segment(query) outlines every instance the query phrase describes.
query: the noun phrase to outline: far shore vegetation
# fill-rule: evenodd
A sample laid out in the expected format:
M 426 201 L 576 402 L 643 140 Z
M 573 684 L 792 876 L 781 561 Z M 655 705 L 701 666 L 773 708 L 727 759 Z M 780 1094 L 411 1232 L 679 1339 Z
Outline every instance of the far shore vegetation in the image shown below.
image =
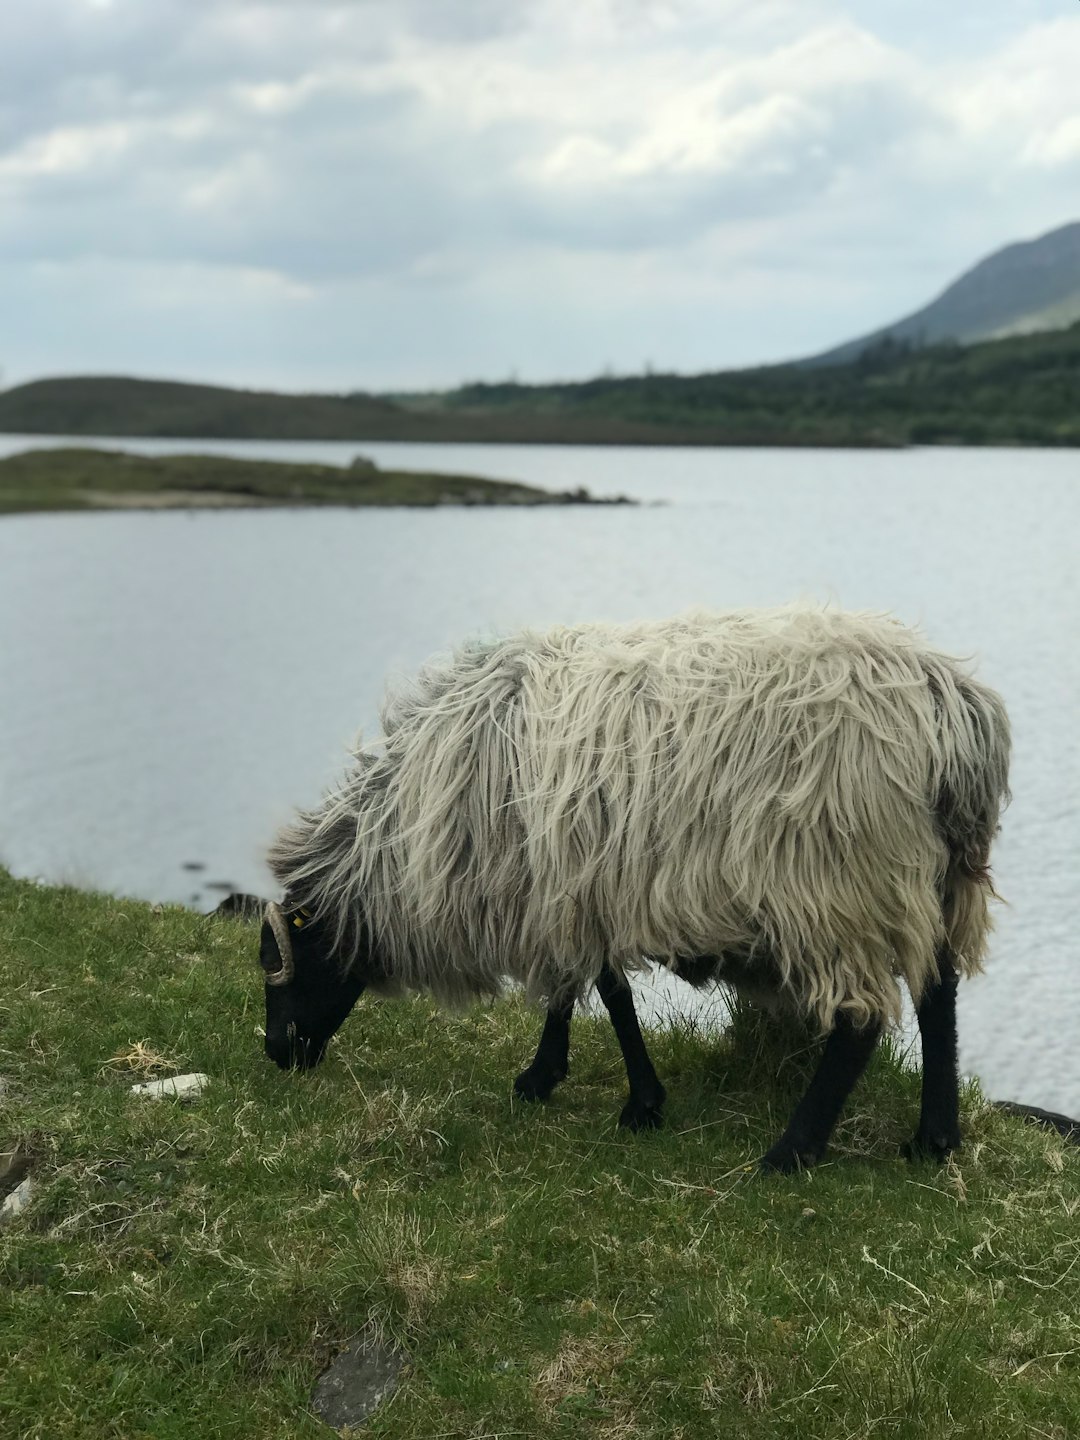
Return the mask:
M 316 1073 L 284 1075 L 262 1055 L 258 925 L 14 880 L 0 873 L 0 1192 L 29 1180 L 29 1205 L 0 1225 L 0 1434 L 18 1440 L 317 1440 L 330 1434 L 308 1409 L 315 1380 L 353 1336 L 379 1333 L 410 1356 L 401 1388 L 366 1423 L 371 1440 L 499 1436 L 557 1440 L 696 1440 L 700 1437 L 927 1440 L 1067 1440 L 1080 1434 L 1080 1148 L 991 1108 L 972 1085 L 963 1094 L 964 1147 L 945 1168 L 907 1164 L 898 1154 L 918 1115 L 918 1077 L 894 1049 L 881 1048 L 847 1106 L 826 1163 L 808 1174 L 764 1178 L 753 1168 L 805 1086 L 817 1044 L 742 1011 L 720 1036 L 673 1019 L 649 1043 L 669 1093 L 666 1129 L 636 1136 L 615 1128 L 626 1080 L 607 1020 L 576 1016 L 570 1076 L 546 1107 L 514 1101 L 511 1080 L 535 1048 L 541 1017 L 513 997 L 450 1015 L 419 999 L 360 1003 Z M 194 1071 L 210 1078 L 195 1104 L 139 1098 L 133 1083 Z
M 280 394 L 131 378 L 81 377 L 35 381 L 0 392 L 0 433 L 61 435 L 551 444 L 868 447 L 928 445 L 1080 446 L 1080 327 L 1079 323 L 1061 330 L 965 345 L 946 343 L 924 346 L 884 339 L 844 365 L 793 364 L 693 375 L 646 373 L 556 384 L 478 383 L 432 394 Z
M 596 500 L 585 491 L 553 492 L 518 483 L 467 476 L 382 469 L 361 456 L 348 466 L 242 459 L 212 455 L 149 456 L 89 448 L 29 450 L 0 460 L 0 514 L 42 511 L 310 506 L 526 506 L 615 503 Z

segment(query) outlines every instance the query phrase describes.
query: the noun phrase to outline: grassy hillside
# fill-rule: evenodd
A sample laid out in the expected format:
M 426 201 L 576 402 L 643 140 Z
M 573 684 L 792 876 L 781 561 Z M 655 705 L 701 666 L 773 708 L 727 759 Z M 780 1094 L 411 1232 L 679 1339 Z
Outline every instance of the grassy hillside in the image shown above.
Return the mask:
M 849 365 L 822 367 L 783 366 L 691 376 L 653 375 L 550 385 L 474 384 L 449 392 L 377 401 L 369 396 L 334 397 L 270 395 L 131 380 L 92 379 L 43 381 L 0 393 L 0 431 L 66 434 L 297 437 L 546 443 L 817 445 L 989 444 L 1080 445 L 1080 323 L 1064 331 L 999 340 L 966 347 L 946 345 L 917 350 L 886 342 Z
M 441 403 L 463 413 L 518 413 L 542 411 L 551 417 L 609 416 L 676 428 L 708 423 L 730 427 L 731 434 L 766 434 L 781 427 L 808 438 L 836 436 L 898 444 L 1080 444 L 1080 323 L 1065 331 L 962 347 L 953 345 L 917 350 L 887 343 L 852 365 L 822 368 L 779 367 L 687 377 L 659 375 L 540 387 L 475 385 L 448 394 Z
M 790 430 L 773 420 L 765 430 L 732 430 L 729 421 L 697 417 L 685 426 L 658 425 L 645 418 L 607 414 L 549 414 L 543 411 L 460 410 L 424 398 L 406 405 L 365 395 L 327 396 L 287 395 L 123 378 L 87 377 L 39 381 L 0 393 L 0 433 L 200 438 L 331 439 L 462 443 L 691 444 L 755 443 L 778 444 L 825 443 L 820 437 Z M 839 429 L 828 443 L 847 443 Z
M 318 1073 L 283 1076 L 260 1053 L 261 992 L 250 925 L 16 882 L 0 873 L 0 1152 L 22 1148 L 35 1192 L 29 1209 L 0 1230 L 0 1433 L 15 1440 L 302 1440 L 328 1434 L 306 1411 L 314 1380 L 345 1339 L 372 1325 L 410 1352 L 405 1385 L 371 1420 L 377 1440 L 521 1435 L 629 1440 L 703 1436 L 992 1440 L 1080 1434 L 1080 1152 L 965 1095 L 966 1149 L 949 1169 L 911 1168 L 896 1156 L 916 1117 L 916 1079 L 887 1054 L 878 1055 L 839 1129 L 830 1163 L 806 1176 L 762 1179 L 748 1166 L 774 1136 L 811 1062 L 748 1021 L 719 1043 L 678 1027 L 655 1037 L 654 1056 L 670 1092 L 667 1130 L 634 1137 L 614 1128 L 624 1086 L 616 1042 L 605 1022 L 576 1019 L 571 1076 L 547 1108 L 525 1108 L 511 1099 L 511 1079 L 536 1042 L 538 1019 L 512 1000 L 447 1017 L 423 1002 L 361 1003 Z M 209 1074 L 210 1089 L 191 1107 L 134 1098 L 129 1086 L 148 1075 L 194 1070 Z
M 357 438 L 370 426 L 393 422 L 397 407 L 365 394 L 349 396 L 287 395 L 177 382 L 104 377 L 76 377 L 34 382 L 0 393 L 0 431 L 15 433 L 242 438 Z
M 0 513 L 84 509 L 329 505 L 347 506 L 530 505 L 593 503 L 584 492 L 555 493 L 522 484 L 472 477 L 383 470 L 360 460 L 351 467 L 242 460 L 208 455 L 152 457 L 93 449 L 51 449 L 26 452 L 0 460 Z

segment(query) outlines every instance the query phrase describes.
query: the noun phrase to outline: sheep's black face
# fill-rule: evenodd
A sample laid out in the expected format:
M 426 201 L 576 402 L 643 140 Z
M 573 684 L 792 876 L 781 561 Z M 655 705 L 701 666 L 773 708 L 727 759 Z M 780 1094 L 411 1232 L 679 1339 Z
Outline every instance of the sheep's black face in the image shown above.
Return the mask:
M 266 977 L 265 994 L 266 1012 L 265 1051 L 282 1069 L 314 1067 L 323 1058 L 328 1042 L 346 1018 L 365 987 L 365 980 L 354 972 L 343 977 L 329 945 L 325 926 L 316 918 L 285 910 L 278 912 L 278 934 L 269 919 L 264 920 L 260 942 L 260 965 Z M 286 928 L 288 955 L 283 955 L 279 938 L 282 924 Z

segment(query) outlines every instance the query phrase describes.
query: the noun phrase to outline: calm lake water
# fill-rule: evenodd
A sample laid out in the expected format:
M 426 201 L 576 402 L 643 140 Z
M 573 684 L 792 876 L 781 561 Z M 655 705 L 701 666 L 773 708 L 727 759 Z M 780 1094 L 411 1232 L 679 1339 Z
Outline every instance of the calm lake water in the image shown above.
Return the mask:
M 118 513 L 3 518 L 0 531 L 0 861 L 17 873 L 209 908 L 224 889 L 268 889 L 260 854 L 277 825 L 339 772 L 358 727 L 372 734 L 384 682 L 468 635 L 585 619 L 660 616 L 691 606 L 770 605 L 801 597 L 896 612 L 953 652 L 978 656 L 980 675 L 1004 693 L 1015 725 L 1014 796 L 995 855 L 1002 906 L 988 974 L 962 989 L 962 1060 L 992 1094 L 1080 1113 L 1080 949 L 1073 901 L 1080 864 L 1080 579 L 1080 458 L 1067 452 L 926 450 L 893 453 L 596 449 L 317 443 L 139 442 L 97 442 L 155 453 L 198 450 L 343 462 L 362 451 L 384 465 L 481 474 L 663 503 L 612 509 Z M 0 436 L 0 454 L 52 442 Z

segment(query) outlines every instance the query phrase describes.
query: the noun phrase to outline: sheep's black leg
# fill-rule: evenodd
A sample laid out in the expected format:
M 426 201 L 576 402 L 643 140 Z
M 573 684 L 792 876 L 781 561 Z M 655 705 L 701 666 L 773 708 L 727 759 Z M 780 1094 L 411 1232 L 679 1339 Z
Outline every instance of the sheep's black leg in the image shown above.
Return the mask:
M 867 1063 L 880 1035 L 881 1026 L 876 1024 L 858 1030 L 841 1012 L 828 1038 L 818 1068 L 805 1095 L 796 1108 L 783 1135 L 761 1160 L 761 1169 L 786 1173 L 811 1166 L 821 1158 L 843 1105 Z
M 632 994 L 627 983 L 605 964 L 597 979 L 597 989 L 606 1008 L 619 1041 L 626 1067 L 630 1090 L 629 1098 L 620 1115 L 619 1125 L 633 1130 L 659 1127 L 662 1123 L 662 1108 L 667 1095 L 652 1065 L 637 1020 Z
M 908 1159 L 928 1158 L 943 1162 L 960 1144 L 956 1009 L 957 973 L 949 952 L 943 951 L 939 957 L 937 979 L 927 987 L 917 1007 L 922 1048 L 923 1076 L 921 1112 L 919 1126 L 912 1140 L 905 1145 L 904 1152 Z
M 530 1102 L 547 1100 L 556 1084 L 566 1078 L 568 1071 L 570 1025 L 574 1004 L 574 996 L 570 995 L 552 1003 L 549 1007 L 542 1035 L 533 1061 L 514 1081 L 514 1090 L 519 1097 Z

